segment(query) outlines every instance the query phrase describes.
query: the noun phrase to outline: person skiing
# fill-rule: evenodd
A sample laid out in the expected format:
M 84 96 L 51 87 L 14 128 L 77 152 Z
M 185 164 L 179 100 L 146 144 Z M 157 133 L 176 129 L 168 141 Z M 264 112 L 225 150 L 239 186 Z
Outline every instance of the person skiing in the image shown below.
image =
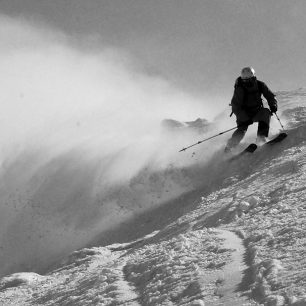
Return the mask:
M 249 126 L 255 122 L 258 122 L 257 139 L 257 144 L 262 144 L 266 142 L 266 137 L 268 137 L 270 124 L 270 119 L 272 114 L 277 112 L 277 101 L 274 94 L 265 83 L 257 79 L 255 75 L 255 70 L 251 67 L 246 67 L 242 69 L 241 74 L 236 80 L 234 88 L 234 93 L 231 101 L 232 113 L 236 115 L 237 128 L 230 139 L 229 139 L 225 148 L 225 152 L 230 152 L 234 147 L 238 145 L 243 138 Z M 270 109 L 263 107 L 262 96 L 264 96 L 268 103 Z

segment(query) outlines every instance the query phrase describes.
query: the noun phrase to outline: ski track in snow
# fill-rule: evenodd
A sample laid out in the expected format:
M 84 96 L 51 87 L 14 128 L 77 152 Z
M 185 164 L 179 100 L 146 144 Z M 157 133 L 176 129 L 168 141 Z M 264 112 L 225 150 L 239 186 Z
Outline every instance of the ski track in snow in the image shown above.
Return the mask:
M 45 275 L 29 272 L 21 272 L 3 277 L 0 281 L 0 305 L 136 305 L 188 305 L 199 306 L 232 305 L 257 306 L 261 305 L 274 306 L 290 305 L 295 306 L 306 306 L 306 186 L 306 145 L 305 141 L 306 125 L 306 111 L 305 102 L 306 92 L 302 90 L 295 92 L 281 92 L 279 99 L 285 109 L 283 117 L 288 119 L 288 137 L 284 142 L 268 150 L 264 149 L 231 164 L 209 165 L 207 170 L 218 174 L 213 182 L 208 176 L 206 184 L 210 189 L 198 190 L 198 201 L 193 205 L 179 202 L 177 209 L 185 212 L 174 220 L 170 218 L 174 206 L 163 207 L 162 213 L 171 220 L 166 225 L 160 215 L 161 207 L 142 215 L 154 221 L 149 225 L 144 217 L 127 224 L 138 239 L 124 243 L 115 243 L 101 247 L 89 247 L 74 252 Z M 124 241 L 124 229 L 113 233 L 116 241 L 118 232 Z M 144 233 L 156 229 L 149 235 Z M 183 209 L 188 206 L 189 212 Z M 130 237 L 128 231 L 125 237 Z M 194 202 L 194 193 L 191 198 Z
M 238 235 L 230 231 L 224 230 L 217 230 L 220 231 L 219 237 L 224 239 L 223 247 L 228 249 L 232 249 L 233 251 L 231 255 L 231 262 L 226 265 L 222 271 L 222 274 L 220 278 L 220 283 L 219 287 L 216 292 L 220 297 L 219 305 L 242 305 L 247 303 L 247 299 L 239 296 L 239 287 L 242 282 L 243 278 L 243 273 L 246 271 L 247 267 L 244 261 L 244 257 L 246 252 L 242 239 L 239 238 Z

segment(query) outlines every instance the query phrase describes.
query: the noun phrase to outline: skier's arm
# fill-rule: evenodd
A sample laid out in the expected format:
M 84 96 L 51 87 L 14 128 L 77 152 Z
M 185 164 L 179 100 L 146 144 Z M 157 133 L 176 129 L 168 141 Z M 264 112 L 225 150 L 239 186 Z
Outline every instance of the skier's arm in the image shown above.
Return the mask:
M 277 101 L 275 97 L 275 95 L 268 87 L 263 81 L 262 84 L 262 91 L 263 95 L 267 101 L 270 109 L 272 113 L 275 113 L 277 110 Z

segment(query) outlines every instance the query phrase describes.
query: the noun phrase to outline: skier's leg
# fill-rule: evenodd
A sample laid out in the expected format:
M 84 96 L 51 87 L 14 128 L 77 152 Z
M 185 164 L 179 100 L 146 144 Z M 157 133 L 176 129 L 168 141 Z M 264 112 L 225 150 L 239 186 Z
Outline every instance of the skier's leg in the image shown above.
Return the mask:
M 255 116 L 253 119 L 255 122 L 258 122 L 257 138 L 257 142 L 259 143 L 263 143 L 266 142 L 266 136 L 267 138 L 269 133 L 270 123 L 271 113 L 269 109 L 265 108 L 262 108 Z
M 247 131 L 248 127 L 249 124 L 244 123 L 242 122 L 238 122 L 237 120 L 237 125 L 238 127 L 232 135 L 232 136 L 228 141 L 225 150 L 226 152 L 230 151 L 233 147 L 237 146 L 243 138 Z
M 257 135 L 258 136 L 268 137 L 269 131 L 269 126 L 266 122 L 262 121 L 259 121 Z

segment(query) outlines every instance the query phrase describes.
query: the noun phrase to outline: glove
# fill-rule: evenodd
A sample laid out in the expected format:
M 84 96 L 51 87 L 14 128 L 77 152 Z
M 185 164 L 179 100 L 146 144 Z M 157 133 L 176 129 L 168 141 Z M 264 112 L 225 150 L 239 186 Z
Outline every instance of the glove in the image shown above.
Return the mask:
M 270 104 L 270 110 L 272 114 L 277 112 L 277 105 L 276 104 L 272 104 L 271 106 Z

